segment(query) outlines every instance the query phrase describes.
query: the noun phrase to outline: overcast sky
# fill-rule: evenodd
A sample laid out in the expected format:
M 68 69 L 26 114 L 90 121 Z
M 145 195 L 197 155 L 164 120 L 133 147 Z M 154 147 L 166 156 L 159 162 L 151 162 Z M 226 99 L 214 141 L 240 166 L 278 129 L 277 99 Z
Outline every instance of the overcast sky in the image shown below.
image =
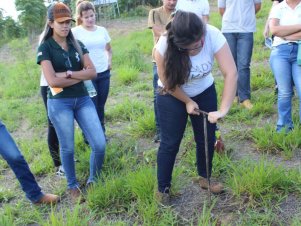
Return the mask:
M 18 15 L 16 9 L 15 10 L 15 5 L 14 0 L 0 0 L 0 8 L 4 9 L 4 16 L 9 16 L 13 17 L 13 19 L 17 20 Z

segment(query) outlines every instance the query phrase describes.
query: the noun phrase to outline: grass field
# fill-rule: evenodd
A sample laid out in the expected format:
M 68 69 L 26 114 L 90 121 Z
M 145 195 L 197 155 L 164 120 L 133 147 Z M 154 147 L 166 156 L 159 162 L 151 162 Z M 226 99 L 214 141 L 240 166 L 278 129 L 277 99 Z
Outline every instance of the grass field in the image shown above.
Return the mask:
M 301 129 L 298 114 L 298 97 L 294 95 L 293 106 L 293 114 L 295 129 L 287 135 L 274 133 L 277 118 L 276 99 L 273 88 L 274 80 L 268 61 L 270 50 L 263 46 L 262 31 L 271 2 L 264 1 L 263 6 L 257 17 L 257 30 L 251 68 L 251 83 L 254 108 L 248 112 L 235 103 L 228 115 L 219 125 L 226 147 L 225 154 L 214 156 L 213 177 L 225 183 L 226 192 L 213 198 L 212 205 L 208 206 L 207 193 L 191 180 L 197 175 L 195 161 L 195 147 L 190 122 L 188 124 L 177 160 L 173 176 L 173 191 L 176 195 L 172 199 L 172 206 L 163 208 L 157 205 L 153 197 L 156 186 L 156 154 L 158 145 L 151 142 L 155 132 L 153 105 L 152 72 L 151 56 L 152 44 L 152 35 L 150 30 L 133 27 L 137 20 L 144 22 L 146 28 L 146 19 L 136 18 L 128 20 L 128 30 L 121 35 L 118 26 L 107 27 L 112 36 L 113 60 L 110 95 L 106 107 L 106 122 L 107 134 L 110 139 L 107 147 L 102 181 L 86 194 L 87 201 L 83 204 L 73 205 L 66 196 L 66 181 L 56 177 L 51 158 L 47 146 L 47 123 L 45 111 L 39 91 L 40 68 L 35 63 L 35 48 L 25 40 L 11 41 L 6 48 L 9 57 L 0 60 L 0 118 L 12 133 L 43 190 L 59 194 L 63 199 L 57 206 L 33 206 L 24 196 L 17 181 L 5 162 L 0 158 L 0 225 L 112 225 L 219 225 L 295 225 L 301 225 L 301 141 L 300 137 Z M 84 184 L 88 176 L 90 148 L 83 142 L 80 129 L 76 128 L 76 165 L 77 175 L 80 183 Z M 214 73 L 219 100 L 223 86 L 223 78 L 215 66 Z M 221 20 L 213 3 L 210 23 L 220 28 Z

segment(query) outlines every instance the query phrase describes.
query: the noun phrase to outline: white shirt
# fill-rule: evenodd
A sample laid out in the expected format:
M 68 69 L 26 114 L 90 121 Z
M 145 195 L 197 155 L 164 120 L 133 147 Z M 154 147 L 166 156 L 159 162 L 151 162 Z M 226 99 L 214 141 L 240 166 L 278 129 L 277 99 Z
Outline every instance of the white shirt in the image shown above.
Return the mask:
M 85 45 L 89 52 L 89 55 L 96 69 L 96 72 L 99 73 L 107 70 L 108 68 L 108 56 L 105 48 L 107 43 L 108 44 L 111 40 L 111 39 L 107 31 L 104 27 L 96 26 L 96 30 L 92 31 L 87 30 L 82 26 L 77 26 L 73 28 L 72 27 L 72 32 L 75 38 L 79 40 Z
M 261 0 L 218 0 L 218 8 L 224 8 L 226 9 L 224 14 L 222 18 L 222 29 L 221 29 L 223 33 L 234 33 L 255 32 L 256 30 L 256 23 L 255 4 L 261 3 L 263 1 Z
M 41 73 L 40 80 L 40 86 L 48 86 L 48 84 L 47 80 L 46 80 L 44 75 L 42 71 Z M 42 39 L 44 35 L 44 31 L 40 34 L 39 39 L 39 46 L 41 43 Z
M 226 42 L 226 39 L 218 29 L 212 26 L 207 24 L 206 27 L 206 32 L 203 49 L 195 56 L 190 56 L 191 64 L 192 66 L 189 77 L 187 82 L 181 86 L 182 90 L 190 97 L 193 97 L 203 92 L 213 84 L 214 80 L 211 72 L 213 67 L 214 61 L 214 55 L 223 47 Z M 157 49 L 161 56 L 164 56 L 167 48 L 167 36 L 161 36 L 156 46 L 156 51 Z M 162 81 L 158 80 L 158 86 L 163 87 Z
M 270 19 L 274 18 L 279 19 L 279 25 L 290 25 L 301 24 L 301 3 L 300 3 L 293 9 L 289 6 L 287 4 L 285 0 L 274 7 L 272 9 L 269 17 Z M 274 39 L 272 47 L 273 46 L 277 46 L 286 43 L 290 42 L 289 40 L 285 40 L 279 37 L 275 36 Z
M 177 10 L 181 10 L 189 12 L 192 12 L 196 14 L 201 18 L 204 16 L 208 16 L 209 14 L 210 8 L 208 0 L 178 0 L 176 7 Z

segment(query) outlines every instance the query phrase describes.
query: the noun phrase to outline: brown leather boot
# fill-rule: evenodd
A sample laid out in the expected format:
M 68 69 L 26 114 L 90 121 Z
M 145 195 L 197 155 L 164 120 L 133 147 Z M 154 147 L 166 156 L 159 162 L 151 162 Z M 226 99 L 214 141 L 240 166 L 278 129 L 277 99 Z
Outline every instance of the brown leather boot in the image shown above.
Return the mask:
M 60 200 L 59 196 L 51 194 L 44 194 L 40 200 L 39 200 L 35 203 L 33 203 L 37 205 L 44 204 L 55 204 L 60 201 Z
M 78 203 L 76 202 L 83 203 L 85 200 L 79 188 L 74 188 L 66 190 L 68 191 L 68 195 L 73 203 Z
M 212 182 L 211 180 L 210 187 L 210 191 L 214 194 L 221 194 L 219 193 L 223 192 L 224 187 L 223 187 L 222 183 L 216 182 Z M 208 182 L 207 178 L 199 177 L 199 183 L 200 187 L 204 189 L 208 189 Z

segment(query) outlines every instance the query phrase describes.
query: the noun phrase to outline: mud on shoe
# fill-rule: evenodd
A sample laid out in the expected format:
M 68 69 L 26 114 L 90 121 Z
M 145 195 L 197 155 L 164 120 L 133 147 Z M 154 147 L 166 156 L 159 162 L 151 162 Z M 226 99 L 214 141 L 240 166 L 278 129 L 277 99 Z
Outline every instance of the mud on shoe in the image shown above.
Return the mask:
M 79 188 L 71 188 L 67 190 L 68 196 L 70 199 L 72 203 L 83 203 L 85 200 L 82 193 Z
M 243 101 L 240 103 L 241 106 L 249 110 L 251 110 L 253 107 L 253 105 L 249 99 L 247 99 Z
M 160 205 L 165 206 L 169 206 L 170 204 L 170 194 L 168 193 L 164 193 L 157 191 L 156 191 L 154 195 L 156 197 L 154 197 L 155 199 Z
M 56 195 L 50 194 L 44 194 L 38 201 L 34 203 L 35 205 L 46 204 L 55 204 L 59 202 L 60 201 L 60 197 Z
M 210 181 L 211 182 L 210 185 L 210 189 L 211 193 L 215 194 L 219 194 L 223 192 L 224 190 L 223 184 L 222 183 Z M 201 188 L 204 189 L 208 190 L 208 182 L 207 178 L 201 177 L 201 175 L 198 179 L 198 182 Z

